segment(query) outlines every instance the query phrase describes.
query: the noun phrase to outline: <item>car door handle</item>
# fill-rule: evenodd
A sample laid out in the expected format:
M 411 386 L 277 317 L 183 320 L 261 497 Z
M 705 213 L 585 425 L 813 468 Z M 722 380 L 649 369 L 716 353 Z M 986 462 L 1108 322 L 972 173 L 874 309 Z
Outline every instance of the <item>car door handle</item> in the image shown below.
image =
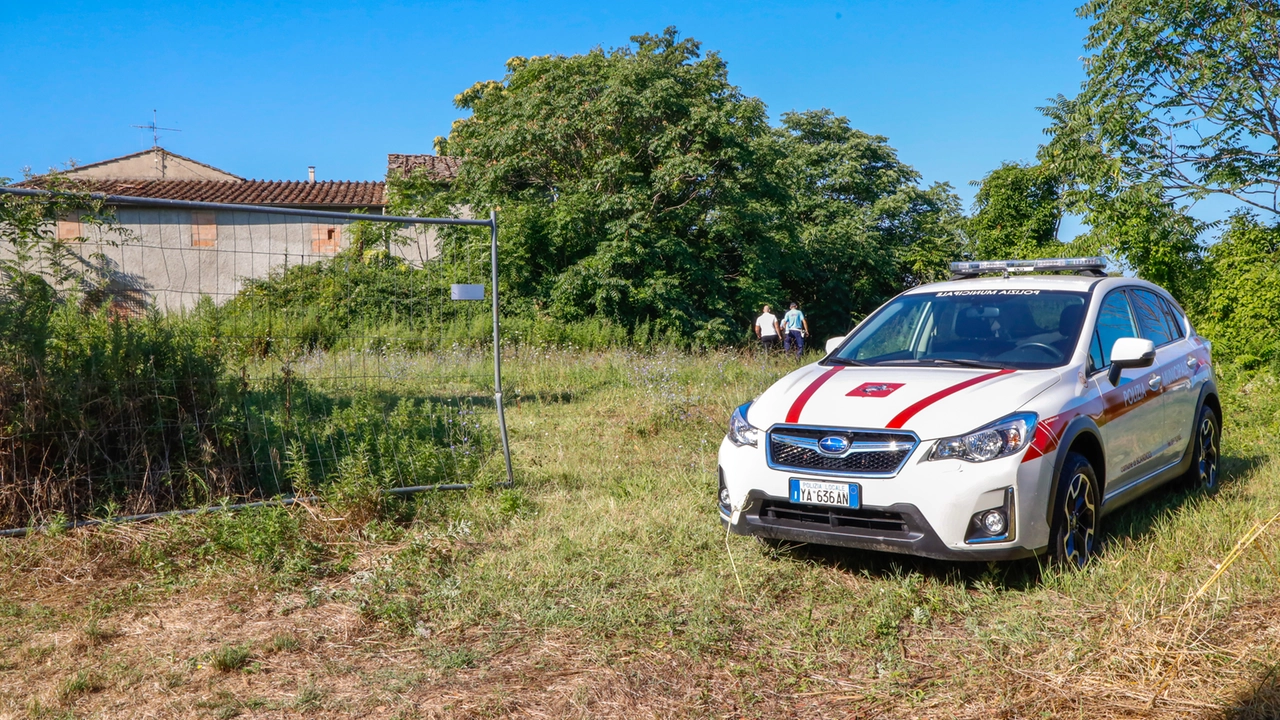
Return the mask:
M 1187 358 L 1186 363 L 1188 368 L 1193 370 L 1197 368 L 1199 364 L 1198 359 L 1193 356 Z
M 1159 390 L 1162 385 L 1162 377 L 1157 375 L 1152 375 L 1148 382 L 1150 389 L 1154 391 Z

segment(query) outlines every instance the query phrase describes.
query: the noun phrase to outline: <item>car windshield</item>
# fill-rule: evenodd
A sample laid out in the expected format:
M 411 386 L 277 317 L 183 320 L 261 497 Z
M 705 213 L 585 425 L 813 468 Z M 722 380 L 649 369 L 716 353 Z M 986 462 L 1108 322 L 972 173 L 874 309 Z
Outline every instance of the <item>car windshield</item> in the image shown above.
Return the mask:
M 1002 290 L 955 290 L 905 295 L 894 299 L 866 321 L 827 361 L 833 364 L 948 366 L 1035 369 L 1062 366 L 1073 353 L 1081 327 L 1088 295 L 1084 293 L 1028 289 Z

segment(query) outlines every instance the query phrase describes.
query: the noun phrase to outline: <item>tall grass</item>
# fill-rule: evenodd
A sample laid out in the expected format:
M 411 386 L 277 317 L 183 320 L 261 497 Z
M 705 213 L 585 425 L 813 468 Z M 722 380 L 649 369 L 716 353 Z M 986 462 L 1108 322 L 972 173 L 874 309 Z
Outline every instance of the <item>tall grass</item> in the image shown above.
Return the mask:
M 0 488 L 0 524 L 7 527 L 60 514 L 71 518 L 107 508 L 128 513 L 193 504 L 242 492 L 244 479 L 237 469 L 239 410 L 219 356 L 206 340 L 188 326 L 168 322 L 157 314 L 132 319 L 114 314 L 110 308 L 85 308 L 74 302 L 59 302 L 40 278 L 29 277 L 14 286 L 12 298 L 0 304 Z

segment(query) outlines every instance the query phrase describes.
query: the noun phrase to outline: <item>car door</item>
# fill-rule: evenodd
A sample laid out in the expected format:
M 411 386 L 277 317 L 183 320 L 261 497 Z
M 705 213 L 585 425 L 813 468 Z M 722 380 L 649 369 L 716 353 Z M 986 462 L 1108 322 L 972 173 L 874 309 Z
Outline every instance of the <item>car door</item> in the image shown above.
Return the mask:
M 1161 468 L 1179 459 L 1187 446 L 1187 436 L 1178 429 L 1180 417 L 1179 412 L 1190 394 L 1187 379 L 1187 348 L 1183 347 L 1183 337 L 1175 327 L 1164 299 L 1154 291 L 1139 287 L 1129 291 L 1129 298 L 1138 321 L 1138 331 L 1156 346 L 1156 361 L 1151 366 L 1151 395 L 1158 396 L 1157 401 L 1160 406 L 1162 432 L 1156 447 L 1152 448 L 1153 469 Z
M 1159 329 L 1153 329 L 1151 338 L 1157 347 L 1157 357 L 1154 367 L 1162 379 L 1161 393 L 1164 398 L 1165 446 L 1160 455 L 1164 461 L 1162 466 L 1179 460 L 1186 449 L 1194 422 L 1199 399 L 1198 387 L 1194 384 L 1194 370 L 1198 368 L 1198 361 L 1195 357 L 1182 320 L 1175 312 L 1167 299 L 1155 292 L 1137 288 L 1133 293 L 1134 303 L 1138 318 L 1140 331 L 1146 333 L 1149 322 L 1143 319 L 1150 313 L 1152 325 L 1159 323 Z M 1163 343 L 1156 337 L 1157 332 Z
M 1152 380 L 1154 367 L 1127 369 L 1122 372 L 1118 384 L 1112 387 L 1108 375 L 1111 349 L 1116 340 L 1125 337 L 1140 337 L 1137 319 L 1125 288 L 1113 290 L 1104 297 L 1094 325 L 1090 349 L 1090 383 L 1103 401 L 1095 420 L 1102 435 L 1106 458 L 1106 485 L 1108 493 L 1118 492 L 1157 467 L 1156 456 L 1165 436 L 1162 395 L 1152 387 L 1161 384 Z

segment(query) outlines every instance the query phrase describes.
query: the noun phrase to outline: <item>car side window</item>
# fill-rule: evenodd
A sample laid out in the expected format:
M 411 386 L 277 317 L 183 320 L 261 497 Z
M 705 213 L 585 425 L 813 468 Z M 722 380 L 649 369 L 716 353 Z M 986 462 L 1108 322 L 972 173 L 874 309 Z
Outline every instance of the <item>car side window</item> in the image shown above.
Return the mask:
M 1168 319 L 1174 339 L 1182 339 L 1185 335 L 1183 317 L 1176 306 L 1163 297 L 1158 297 Z
M 1090 361 L 1092 371 L 1102 370 L 1110 365 L 1110 351 L 1116 340 L 1121 338 L 1138 336 L 1132 311 L 1124 292 L 1117 290 L 1109 294 L 1104 300 L 1099 310 L 1093 338 L 1091 342 Z
M 1137 316 L 1138 325 L 1142 333 L 1142 337 L 1152 340 L 1155 346 L 1159 347 L 1170 342 L 1176 338 L 1168 316 L 1160 298 L 1155 293 L 1141 289 L 1135 289 L 1131 291 Z

